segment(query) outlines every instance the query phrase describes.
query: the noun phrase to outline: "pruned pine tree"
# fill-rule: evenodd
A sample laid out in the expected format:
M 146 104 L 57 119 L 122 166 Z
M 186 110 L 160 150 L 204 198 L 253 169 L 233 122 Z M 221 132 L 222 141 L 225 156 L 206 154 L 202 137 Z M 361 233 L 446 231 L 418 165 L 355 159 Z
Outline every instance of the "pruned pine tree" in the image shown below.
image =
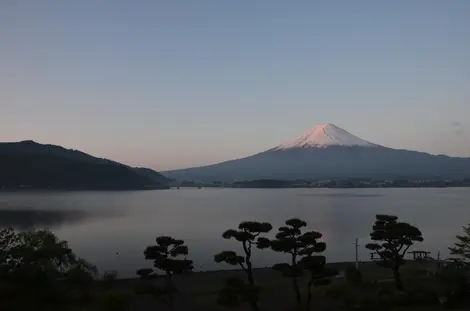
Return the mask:
M 188 251 L 188 247 L 184 245 L 184 241 L 165 236 L 161 236 L 156 239 L 156 245 L 152 246 L 148 246 L 144 252 L 145 259 L 149 260 L 153 260 L 153 264 L 157 271 L 153 269 L 141 269 L 136 272 L 142 279 L 147 280 L 159 277 L 164 278 L 164 287 L 153 287 L 152 289 L 153 294 L 160 298 L 168 305 L 172 311 L 174 307 L 174 294 L 177 290 L 173 281 L 173 277 L 178 274 L 184 274 L 192 272 L 193 268 L 193 262 L 187 259 Z
M 226 239 L 234 239 L 242 244 L 243 255 L 240 255 L 233 251 L 222 251 L 214 256 L 214 260 L 218 263 L 224 262 L 234 266 L 238 266 L 247 274 L 247 284 L 243 280 L 231 278 L 226 281 L 226 285 L 223 289 L 219 291 L 218 300 L 219 303 L 226 306 L 236 306 L 244 302 L 248 302 L 253 310 L 259 310 L 258 302 L 259 298 L 259 287 L 256 286 L 252 265 L 252 253 L 253 247 L 260 249 L 269 248 L 270 244 L 269 239 L 259 236 L 272 230 L 272 225 L 268 223 L 264 222 L 247 221 L 239 224 L 238 229 L 230 229 L 224 232 L 222 236 Z
M 273 251 L 286 253 L 290 255 L 290 263 L 279 263 L 273 266 L 273 269 L 281 272 L 283 276 L 291 278 L 296 299 L 297 309 L 302 305 L 302 297 L 298 282 L 298 278 L 306 271 L 310 272 L 307 291 L 308 293 L 306 304 L 306 309 L 309 310 L 311 303 L 311 292 L 313 285 L 323 283 L 319 280 L 324 280 L 328 277 L 334 275 L 334 271 L 325 269 L 326 258 L 324 256 L 316 255 L 325 251 L 326 245 L 324 242 L 318 241 L 322 237 L 321 233 L 314 231 L 310 231 L 302 233 L 301 229 L 307 226 L 306 222 L 296 218 L 286 220 L 285 225 L 279 228 L 275 239 L 270 242 Z M 325 284 L 327 281 L 323 281 Z
M 331 280 L 330 278 L 338 274 L 335 269 L 325 267 L 326 263 L 326 258 L 323 256 L 310 254 L 312 255 L 307 255 L 301 258 L 300 263 L 301 267 L 309 273 L 307 286 L 307 290 L 306 311 L 310 311 L 312 302 L 312 290 L 314 286 L 321 286 L 330 284 Z M 313 253 L 322 252 L 326 249 L 321 250 L 323 246 L 318 246 L 317 250 Z
M 367 244 L 366 248 L 376 252 L 379 255 L 380 259 L 377 263 L 381 266 L 387 268 L 392 269 L 397 290 L 405 290 L 401 278 L 400 267 L 406 263 L 404 257 L 409 248 L 416 242 L 423 242 L 423 237 L 421 231 L 416 227 L 404 222 L 398 222 L 398 217 L 389 215 L 376 215 L 376 220 L 370 235 L 372 241 L 376 241 L 377 242 Z

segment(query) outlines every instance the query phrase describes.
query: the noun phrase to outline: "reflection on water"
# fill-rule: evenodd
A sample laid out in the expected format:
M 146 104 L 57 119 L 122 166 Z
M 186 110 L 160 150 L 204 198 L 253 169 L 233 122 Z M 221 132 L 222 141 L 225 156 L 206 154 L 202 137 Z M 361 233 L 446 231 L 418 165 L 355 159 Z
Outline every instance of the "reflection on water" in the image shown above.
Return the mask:
M 378 194 L 371 194 L 351 193 L 311 193 L 309 194 L 302 194 L 302 196 L 324 197 L 339 198 L 358 198 L 377 197 L 384 196 L 384 194 L 376 193 Z
M 110 209 L 103 208 L 103 203 L 114 204 L 114 199 L 110 198 L 103 200 L 101 195 L 99 202 L 93 200 L 94 196 L 90 196 L 90 193 L 84 192 L 68 193 L 64 192 L 52 193 L 32 193 L 0 193 L 0 228 L 9 227 L 20 230 L 25 230 L 35 228 L 48 228 L 54 230 L 64 227 L 66 228 L 72 226 L 85 224 L 102 219 L 111 219 L 125 216 L 125 210 L 119 207 Z
M 252 189 L 182 189 L 178 191 L 85 192 L 41 193 L 0 193 L 0 226 L 11 226 L 21 229 L 36 227 L 50 227 L 62 240 L 67 240 L 76 253 L 97 265 L 102 270 L 117 269 L 122 277 L 134 276 L 136 269 L 152 265 L 144 260 L 143 251 L 146 246 L 155 243 L 155 238 L 160 235 L 168 235 L 185 240 L 190 250 L 190 256 L 198 269 L 214 269 L 231 268 L 214 262 L 213 255 L 223 250 L 237 250 L 238 242 L 222 239 L 221 233 L 230 228 L 236 228 L 239 222 L 247 220 L 268 221 L 276 228 L 267 237 L 273 237 L 278 227 L 283 225 L 285 220 L 295 217 L 307 220 L 309 230 L 315 230 L 323 233 L 327 248 L 326 254 L 328 261 L 345 261 L 354 260 L 354 240 L 359 238 L 361 260 L 367 260 L 369 252 L 363 246 L 369 242 L 369 236 L 376 214 L 393 214 L 421 229 L 426 240 L 416 248 L 432 252 L 434 256 L 440 250 L 442 256 L 446 256 L 447 249 L 454 241 L 455 235 L 460 233 L 462 226 L 470 222 L 470 188 L 448 189 Z M 284 254 L 254 250 L 254 259 L 257 266 L 267 266 L 285 258 Z
M 77 211 L 43 210 L 18 210 L 14 209 L 4 210 L 0 210 L 0 227 L 9 227 L 21 230 L 36 228 L 49 228 L 53 229 L 66 224 L 71 224 L 83 222 L 87 217 L 91 216 L 88 212 L 76 210 Z

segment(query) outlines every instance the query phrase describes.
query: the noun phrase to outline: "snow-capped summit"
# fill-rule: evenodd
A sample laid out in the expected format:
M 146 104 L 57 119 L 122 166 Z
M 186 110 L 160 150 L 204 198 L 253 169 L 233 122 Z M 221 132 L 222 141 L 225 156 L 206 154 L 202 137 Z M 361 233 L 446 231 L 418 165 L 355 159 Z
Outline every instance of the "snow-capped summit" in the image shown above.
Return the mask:
M 368 147 L 377 147 L 378 145 L 371 143 L 351 134 L 345 130 L 338 127 L 330 122 L 322 125 L 315 126 L 306 131 L 301 135 L 290 141 L 282 144 L 274 148 L 274 150 L 282 150 L 296 148 L 323 148 L 333 146 L 346 146 L 353 147 L 351 146 Z

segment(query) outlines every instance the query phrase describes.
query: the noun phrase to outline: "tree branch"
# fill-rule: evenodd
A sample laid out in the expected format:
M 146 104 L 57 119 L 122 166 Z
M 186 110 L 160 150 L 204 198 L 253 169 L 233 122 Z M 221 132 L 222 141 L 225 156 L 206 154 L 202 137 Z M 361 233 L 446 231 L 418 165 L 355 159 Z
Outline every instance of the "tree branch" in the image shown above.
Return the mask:
M 175 246 L 167 253 L 170 254 L 174 251 L 172 250 L 174 250 L 179 246 Z
M 400 253 L 402 249 L 404 246 L 404 244 L 403 244 L 398 248 L 397 253 Z
M 383 260 L 385 260 L 384 256 L 377 250 L 376 251 L 377 255 Z
M 244 241 L 243 240 L 242 245 L 243 249 L 246 255 L 249 255 L 251 253 L 248 248 L 246 244 L 248 242 Z
M 408 245 L 405 249 L 401 255 L 402 259 L 403 258 L 407 251 L 410 247 L 412 245 Z

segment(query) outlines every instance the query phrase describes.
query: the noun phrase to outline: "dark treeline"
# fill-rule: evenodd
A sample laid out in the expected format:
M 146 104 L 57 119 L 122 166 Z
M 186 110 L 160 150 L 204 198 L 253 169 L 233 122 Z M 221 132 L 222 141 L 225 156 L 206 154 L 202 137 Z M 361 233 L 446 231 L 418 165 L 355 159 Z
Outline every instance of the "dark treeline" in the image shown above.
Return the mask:
M 179 187 L 218 187 L 241 188 L 422 188 L 426 187 L 431 188 L 456 187 L 470 187 L 470 178 L 456 180 L 436 179 L 419 180 L 415 179 L 404 179 L 406 178 L 384 180 L 380 179 L 364 178 L 353 178 L 349 179 L 313 180 L 301 180 L 263 179 L 236 181 L 230 182 L 222 182 L 218 181 L 212 182 L 184 181 L 174 181 L 171 185 Z

